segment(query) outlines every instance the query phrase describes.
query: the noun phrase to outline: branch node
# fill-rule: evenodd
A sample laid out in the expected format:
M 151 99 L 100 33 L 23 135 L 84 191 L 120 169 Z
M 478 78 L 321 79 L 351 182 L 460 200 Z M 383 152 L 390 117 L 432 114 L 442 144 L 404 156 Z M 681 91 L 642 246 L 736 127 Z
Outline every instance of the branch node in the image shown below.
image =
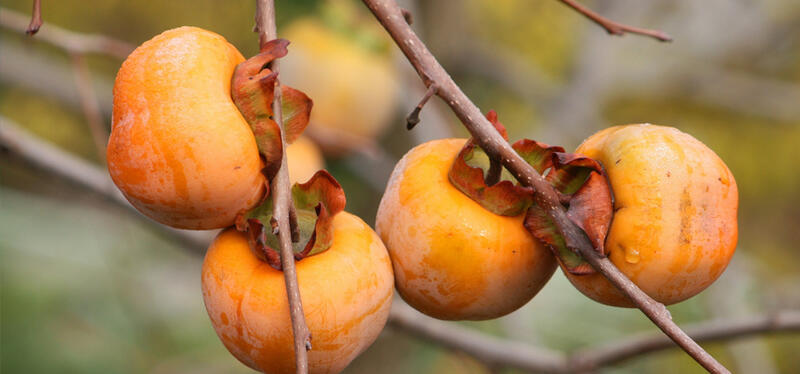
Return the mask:
M 33 5 L 33 9 L 32 13 L 31 20 L 25 32 L 28 35 L 32 36 L 38 32 L 43 23 L 41 13 L 41 0 L 34 0 Z
M 422 109 L 431 97 L 438 92 L 438 86 L 435 84 L 431 84 L 428 88 L 425 94 L 418 104 L 413 110 L 406 118 L 407 124 L 407 130 L 412 130 L 420 121 L 419 115 Z
M 410 11 L 406 9 L 402 8 L 401 7 L 401 11 L 404 19 L 408 25 L 412 25 L 413 23 L 413 17 Z

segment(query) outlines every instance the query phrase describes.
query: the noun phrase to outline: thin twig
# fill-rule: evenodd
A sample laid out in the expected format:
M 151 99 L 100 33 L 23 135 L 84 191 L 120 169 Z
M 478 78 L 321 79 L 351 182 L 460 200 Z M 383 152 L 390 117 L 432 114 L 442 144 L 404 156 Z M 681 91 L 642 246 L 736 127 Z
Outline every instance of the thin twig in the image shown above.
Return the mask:
M 626 33 L 630 33 L 648 36 L 663 42 L 667 42 L 672 41 L 672 37 L 661 31 L 641 28 L 625 25 L 606 18 L 586 7 L 574 0 L 559 0 L 563 3 L 572 8 L 592 21 L 604 28 L 609 34 L 622 36 Z
M 552 186 L 532 167 L 519 156 L 493 127 L 480 111 L 461 90 L 404 20 L 401 10 L 393 0 L 362 0 L 389 33 L 414 67 L 427 87 L 434 84 L 438 86 L 437 95 L 446 102 L 468 130 L 472 136 L 491 158 L 502 160 L 504 166 L 524 185 L 534 188 L 534 198 L 538 206 L 545 211 L 557 226 L 568 247 L 578 252 L 599 272 L 624 293 L 660 328 L 707 370 L 716 373 L 728 373 L 729 371 L 704 350 L 678 327 L 672 320 L 666 307 L 654 300 L 640 289 L 612 264 L 609 259 L 596 253 L 585 234 L 566 216 L 566 212 Z
M 428 101 L 436 92 L 437 88 L 435 84 L 429 86 L 426 92 L 418 104 L 406 118 L 407 126 L 407 130 L 412 130 L 420 121 L 419 115 L 422 109 Z
M 75 81 L 83 113 L 86 118 L 97 152 L 98 157 L 105 165 L 106 155 L 106 147 L 109 136 L 109 132 L 103 120 L 103 116 L 101 111 L 96 93 L 92 84 L 90 71 L 85 56 L 81 54 L 72 54 L 72 64 Z
M 281 105 L 281 94 L 280 83 L 276 80 L 274 100 L 272 104 L 275 119 L 281 130 L 283 156 L 280 168 L 272 182 L 271 189 L 274 208 L 273 218 L 278 222 L 278 235 L 280 243 L 281 261 L 289 304 L 294 340 L 294 346 L 296 373 L 308 373 L 308 356 L 307 351 L 311 349 L 311 334 L 306 324 L 298 284 L 292 242 L 292 229 L 290 225 L 292 200 L 286 156 Z M 257 0 L 256 21 L 256 29 L 259 35 L 259 42 L 262 49 L 267 42 L 277 38 L 274 4 L 272 0 Z M 279 62 L 275 59 L 270 67 L 273 72 L 279 73 Z
M 71 53 L 76 54 L 95 53 L 108 55 L 123 59 L 127 57 L 136 47 L 129 43 L 102 35 L 78 33 L 61 28 L 48 23 L 47 27 L 41 29 L 33 40 L 43 41 L 59 47 Z M 5 8 L 0 8 L 0 26 L 7 29 L 22 32 L 26 29 L 27 17 L 21 13 Z
M 38 32 L 43 23 L 41 13 L 41 0 L 34 0 L 32 12 L 31 19 L 28 25 L 25 30 L 25 34 L 32 36 Z
M 631 358 L 676 347 L 669 339 L 660 334 L 651 333 L 623 338 L 606 343 L 598 347 L 579 350 L 567 356 L 559 352 L 493 337 L 454 324 L 433 319 L 415 311 L 399 300 L 394 300 L 390 316 L 390 324 L 411 334 L 448 348 L 466 353 L 491 366 L 503 366 L 527 370 L 557 373 L 567 373 L 583 368 L 598 368 L 615 364 Z M 132 207 L 113 184 L 105 171 L 33 136 L 5 117 L 0 116 L 0 150 L 5 150 L 26 162 L 106 198 L 117 205 L 126 209 L 145 222 L 169 234 L 197 255 L 202 255 L 210 240 L 207 233 L 171 229 L 145 217 Z M 698 341 L 720 341 L 773 332 L 800 332 L 800 311 L 781 311 L 772 314 L 738 319 L 718 319 L 693 325 L 685 329 Z

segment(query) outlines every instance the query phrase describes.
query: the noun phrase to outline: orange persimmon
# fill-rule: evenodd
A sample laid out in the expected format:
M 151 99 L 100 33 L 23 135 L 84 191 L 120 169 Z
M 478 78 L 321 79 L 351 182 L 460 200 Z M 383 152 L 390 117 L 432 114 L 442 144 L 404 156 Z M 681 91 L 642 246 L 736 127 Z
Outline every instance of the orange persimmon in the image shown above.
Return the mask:
M 433 141 L 418 146 L 407 153 L 395 168 L 378 210 L 376 229 L 388 248 L 394 269 L 396 288 L 405 301 L 422 312 L 436 318 L 454 320 L 479 320 L 495 318 L 510 313 L 528 302 L 542 287 L 552 275 L 556 267 L 554 257 L 523 226 L 524 213 L 511 217 L 493 214 L 453 186 L 448 178 L 448 171 L 467 139 L 446 139 Z
M 244 61 L 243 56 L 220 35 L 194 27 L 182 27 L 166 31 L 141 45 L 125 60 L 117 75 L 114 87 L 112 131 L 107 150 L 108 168 L 112 179 L 130 202 L 141 212 L 157 221 L 170 226 L 188 229 L 209 229 L 230 226 L 238 213 L 251 207 L 259 201 L 264 193 L 265 178 L 261 173 L 262 164 L 254 136 L 248 124 L 231 99 L 231 78 L 237 65 Z
M 311 331 L 313 349 L 308 352 L 309 373 L 336 373 L 342 370 L 377 338 L 388 318 L 393 292 L 393 278 L 390 260 L 383 243 L 369 226 L 357 217 L 341 211 L 333 217 L 333 240 L 330 248 L 324 252 L 302 259 L 296 263 L 297 276 L 307 325 Z M 202 270 L 202 287 L 205 304 L 212 323 L 220 339 L 234 356 L 249 367 L 267 373 L 295 373 L 293 335 L 283 274 L 258 258 L 251 250 L 245 235 L 233 229 L 221 232 L 207 252 Z
M 725 269 L 735 250 L 738 230 L 737 225 L 738 191 L 733 175 L 721 159 L 709 148 L 691 136 L 674 128 L 645 124 L 610 127 L 591 136 L 578 147 L 576 152 L 600 161 L 605 167 L 615 196 L 614 207 L 615 212 L 605 245 L 610 260 L 648 295 L 665 304 L 673 304 L 695 295 L 713 283 Z M 604 304 L 631 307 L 632 303 L 600 274 L 573 275 L 565 271 L 568 278 L 576 288 L 589 297 Z

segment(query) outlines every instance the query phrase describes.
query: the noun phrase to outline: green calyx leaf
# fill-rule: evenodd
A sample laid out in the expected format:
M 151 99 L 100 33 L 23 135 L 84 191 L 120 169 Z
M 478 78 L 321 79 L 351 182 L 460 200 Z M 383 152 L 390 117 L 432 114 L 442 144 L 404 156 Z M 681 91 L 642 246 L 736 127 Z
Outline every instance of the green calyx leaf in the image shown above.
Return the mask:
M 253 131 L 259 151 L 264 159 L 264 167 L 263 172 L 268 180 L 272 179 L 280 167 L 283 153 L 280 128 L 273 118 L 274 114 L 272 109 L 275 87 L 278 80 L 278 74 L 271 71 L 268 67 L 273 60 L 283 57 L 288 53 L 287 47 L 290 41 L 283 39 L 275 39 L 266 44 L 261 53 L 243 62 L 236 67 L 231 83 L 231 98 Z M 287 86 L 281 86 L 282 116 L 285 130 L 286 142 L 291 143 L 299 136 L 308 125 L 313 102 L 302 92 Z
M 308 182 L 301 184 L 296 183 L 292 188 L 292 198 L 295 205 L 300 240 L 293 244 L 294 258 L 298 260 L 326 251 L 332 245 L 334 234 L 332 225 L 334 216 L 345 209 L 346 199 L 344 192 L 339 183 L 326 170 L 319 170 Z M 252 250 L 261 259 L 277 269 L 281 270 L 280 255 L 280 246 L 278 237 L 273 231 L 274 223 L 273 219 L 274 206 L 271 198 L 267 198 L 262 204 L 237 217 L 236 224 L 238 230 L 246 233 Z
M 516 216 L 523 213 L 532 203 L 532 190 L 511 181 L 509 177 L 492 181 L 487 180 L 490 173 L 496 173 L 502 170 L 499 163 L 493 166 L 488 156 L 471 138 L 464 146 L 456 157 L 448 174 L 448 178 L 453 186 L 491 212 L 502 216 Z M 506 140 L 507 138 L 506 129 L 497 119 L 496 112 L 491 111 L 487 114 L 487 118 Z M 491 171 L 492 167 L 499 168 Z

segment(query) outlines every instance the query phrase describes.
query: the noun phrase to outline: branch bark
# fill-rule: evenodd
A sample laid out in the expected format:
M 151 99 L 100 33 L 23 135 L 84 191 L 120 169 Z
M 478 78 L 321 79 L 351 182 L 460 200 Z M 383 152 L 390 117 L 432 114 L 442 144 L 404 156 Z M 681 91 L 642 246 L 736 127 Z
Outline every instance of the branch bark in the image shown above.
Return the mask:
M 134 50 L 135 47 L 129 43 L 115 39 L 102 35 L 90 34 L 86 34 L 70 31 L 48 23 L 47 27 L 41 29 L 32 40 L 40 40 L 54 45 L 74 54 L 94 53 L 111 55 L 123 59 Z M 26 16 L 18 12 L 5 8 L 0 8 L 0 26 L 23 33 L 26 29 L 28 21 Z
M 648 36 L 663 42 L 667 42 L 672 41 L 671 36 L 661 31 L 641 28 L 630 26 L 616 22 L 601 15 L 582 5 L 574 0 L 560 0 L 561 2 L 570 7 L 592 21 L 604 28 L 609 34 L 622 36 L 626 33 L 640 34 L 638 35 Z
M 534 188 L 534 200 L 540 208 L 544 210 L 558 227 L 569 248 L 578 252 L 597 270 L 628 296 L 643 313 L 699 363 L 709 371 L 715 373 L 729 373 L 729 371 L 688 336 L 673 322 L 669 313 L 664 305 L 654 300 L 641 290 L 613 265 L 609 259 L 596 253 L 585 234 L 569 219 L 554 190 L 535 169 L 525 162 L 495 130 L 474 103 L 465 95 L 405 21 L 402 11 L 393 0 L 363 0 L 409 60 L 426 86 L 436 85 L 438 88 L 436 94 L 446 102 L 475 139 L 490 157 L 501 161 L 506 168 L 514 175 L 521 184 Z
M 294 254 L 292 245 L 293 229 L 290 223 L 292 215 L 292 200 L 286 156 L 286 145 L 284 135 L 281 102 L 281 92 L 280 83 L 276 80 L 274 91 L 274 100 L 272 104 L 274 119 L 281 129 L 282 149 L 283 153 L 281 166 L 275 177 L 271 182 L 271 191 L 274 207 L 273 219 L 277 221 L 277 228 L 280 245 L 281 261 L 290 311 L 294 341 L 294 349 L 296 370 L 298 374 L 304 374 L 308 372 L 308 362 L 307 351 L 311 349 L 311 334 L 306 324 L 300 294 L 295 266 Z M 256 0 L 256 31 L 259 35 L 259 42 L 262 49 L 267 42 L 277 38 L 277 30 L 275 20 L 275 9 L 273 0 Z M 279 60 L 274 60 L 270 68 L 274 72 L 279 74 Z

